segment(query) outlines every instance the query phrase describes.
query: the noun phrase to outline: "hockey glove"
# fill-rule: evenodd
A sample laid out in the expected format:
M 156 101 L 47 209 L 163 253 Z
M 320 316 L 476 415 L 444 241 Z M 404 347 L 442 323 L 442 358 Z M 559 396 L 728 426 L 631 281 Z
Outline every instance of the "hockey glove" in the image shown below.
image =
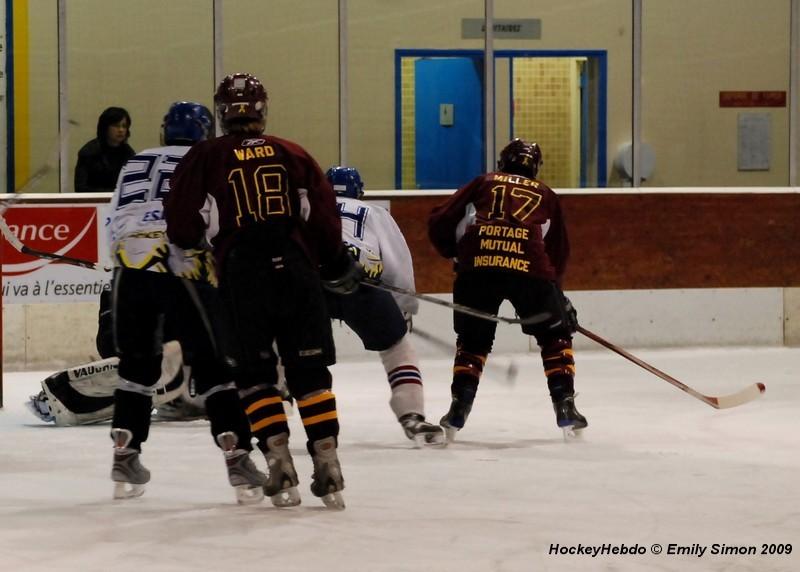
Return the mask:
M 349 250 L 343 249 L 336 261 L 327 267 L 322 269 L 321 273 L 322 283 L 324 288 L 334 293 L 345 295 L 350 294 L 356 291 L 359 284 L 365 277 L 364 269 L 352 256 Z
M 575 333 L 579 324 L 577 317 L 577 312 L 570 300 L 565 294 L 563 298 L 564 320 L 567 327 L 571 333 Z

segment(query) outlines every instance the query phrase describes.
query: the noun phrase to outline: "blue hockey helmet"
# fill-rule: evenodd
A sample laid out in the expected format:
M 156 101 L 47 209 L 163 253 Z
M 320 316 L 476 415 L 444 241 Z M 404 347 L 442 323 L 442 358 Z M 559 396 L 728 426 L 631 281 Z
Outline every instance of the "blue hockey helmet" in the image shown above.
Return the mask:
M 213 116 L 210 110 L 201 104 L 194 102 L 183 101 L 173 103 L 164 117 L 162 127 L 163 131 L 164 143 L 168 145 L 191 144 L 207 139 L 213 131 Z
M 337 196 L 342 196 L 356 199 L 360 199 L 364 194 L 363 190 L 364 184 L 358 171 L 354 167 L 334 166 L 329 169 L 326 174 L 327 179 L 331 184 Z

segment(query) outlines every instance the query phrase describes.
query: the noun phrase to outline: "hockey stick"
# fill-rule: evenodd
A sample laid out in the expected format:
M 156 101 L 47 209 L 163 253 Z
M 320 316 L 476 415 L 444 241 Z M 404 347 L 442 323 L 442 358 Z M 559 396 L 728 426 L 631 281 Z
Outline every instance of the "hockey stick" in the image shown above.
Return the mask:
M 577 331 L 596 342 L 682 390 L 692 396 L 717 409 L 726 409 L 741 405 L 754 400 L 766 391 L 765 385 L 759 382 L 751 385 L 735 393 L 722 396 L 710 396 L 704 395 L 669 375 L 654 367 L 619 347 L 581 326 L 577 326 Z
M 59 133 L 56 139 L 51 152 L 49 152 L 43 165 L 29 177 L 27 181 L 20 187 L 14 191 L 13 196 L 7 199 L 0 200 L 0 215 L 4 214 L 7 210 L 15 204 L 25 199 L 24 195 L 30 192 L 37 187 L 42 180 L 51 172 L 58 168 L 61 155 L 61 149 L 60 145 L 61 137 L 61 133 Z M 67 123 L 68 128 L 67 133 L 68 135 L 72 128 L 81 125 L 76 121 L 68 118 Z
M 46 252 L 31 248 L 24 244 L 14 233 L 8 225 L 3 215 L 0 213 L 0 231 L 10 245 L 18 252 L 39 258 L 58 261 L 77 266 L 90 269 L 98 269 L 98 265 L 93 262 L 68 256 L 55 253 Z
M 511 359 L 507 368 L 487 358 L 483 372 L 491 376 L 495 376 L 510 384 L 515 383 L 518 372 L 518 367 L 513 359 Z M 424 330 L 420 330 L 417 326 L 412 326 L 411 333 L 441 350 L 445 352 L 449 352 L 452 356 L 456 349 L 455 344 L 447 341 L 439 337 Z
M 417 293 L 413 290 L 402 288 L 377 281 L 369 279 L 364 279 L 361 284 L 374 288 L 405 295 L 439 305 L 447 307 L 455 311 L 475 317 L 500 323 L 517 324 L 534 324 L 543 322 L 547 320 L 551 317 L 550 313 L 545 312 L 522 318 L 511 318 L 488 313 L 466 306 L 445 301 L 429 295 Z

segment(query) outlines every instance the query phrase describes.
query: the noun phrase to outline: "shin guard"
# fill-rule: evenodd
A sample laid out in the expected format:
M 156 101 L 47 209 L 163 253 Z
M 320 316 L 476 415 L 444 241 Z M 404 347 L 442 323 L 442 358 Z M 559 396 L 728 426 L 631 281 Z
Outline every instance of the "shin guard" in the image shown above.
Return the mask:
M 542 345 L 541 354 L 545 374 L 547 378 L 551 399 L 555 402 L 566 396 L 574 395 L 574 383 L 575 365 L 571 338 L 559 338 Z
M 267 438 L 282 433 L 289 433 L 289 429 L 279 390 L 273 385 L 258 385 L 245 390 L 240 390 L 239 396 L 250 424 L 251 434 L 257 438 L 259 449 L 267 451 Z
M 297 400 L 298 408 L 308 440 L 307 447 L 310 454 L 314 456 L 313 443 L 332 436 L 335 443 L 339 433 L 339 426 L 335 395 L 327 389 L 308 394 Z
M 390 407 L 398 419 L 410 413 L 415 413 L 424 417 L 424 399 L 422 379 L 418 365 L 418 361 L 406 334 L 400 341 L 388 349 L 380 352 L 380 356 L 387 375 L 387 379 L 391 389 Z
M 466 351 L 459 345 L 454 361 L 453 374 L 453 380 L 451 386 L 451 391 L 452 397 L 458 399 L 464 403 L 472 404 L 474 399 L 487 357 L 488 353 L 474 353 Z

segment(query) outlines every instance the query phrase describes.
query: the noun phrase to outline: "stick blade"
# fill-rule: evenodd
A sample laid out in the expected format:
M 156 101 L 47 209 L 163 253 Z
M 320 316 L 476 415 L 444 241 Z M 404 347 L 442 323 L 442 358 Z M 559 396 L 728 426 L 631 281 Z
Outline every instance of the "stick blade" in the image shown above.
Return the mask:
M 717 409 L 726 409 L 742 405 L 755 400 L 761 396 L 766 390 L 765 384 L 759 382 L 746 387 L 738 392 L 728 395 L 711 398 L 711 405 Z

